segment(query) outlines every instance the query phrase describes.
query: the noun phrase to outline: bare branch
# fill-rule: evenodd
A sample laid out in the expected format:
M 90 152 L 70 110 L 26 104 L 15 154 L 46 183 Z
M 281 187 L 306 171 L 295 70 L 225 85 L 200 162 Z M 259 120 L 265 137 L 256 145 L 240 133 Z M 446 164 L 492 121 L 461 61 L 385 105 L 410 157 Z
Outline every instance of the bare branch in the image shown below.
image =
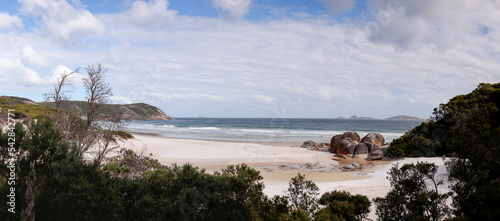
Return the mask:
M 83 81 L 86 91 L 86 97 L 89 108 L 87 115 L 87 123 L 86 125 L 87 129 L 96 121 L 98 114 L 98 110 L 103 104 L 108 103 L 108 98 L 112 95 L 112 91 L 110 85 L 104 79 L 104 75 L 107 71 L 102 62 L 95 64 L 89 65 L 86 69 L 87 73 L 87 77 L 84 77 Z
M 69 125 L 62 125 L 65 118 L 69 116 L 62 116 L 62 109 L 69 99 L 67 95 L 67 91 L 63 90 L 68 86 L 72 86 L 72 83 L 70 81 L 70 76 L 75 73 L 78 73 L 79 69 L 78 68 L 73 71 L 68 73 L 69 72 L 64 72 L 59 75 L 61 76 L 56 77 L 57 83 L 50 92 L 43 95 L 46 102 L 54 102 L 56 106 L 56 115 L 53 120 L 54 122 L 54 128 L 61 131 L 65 131 L 63 128 Z

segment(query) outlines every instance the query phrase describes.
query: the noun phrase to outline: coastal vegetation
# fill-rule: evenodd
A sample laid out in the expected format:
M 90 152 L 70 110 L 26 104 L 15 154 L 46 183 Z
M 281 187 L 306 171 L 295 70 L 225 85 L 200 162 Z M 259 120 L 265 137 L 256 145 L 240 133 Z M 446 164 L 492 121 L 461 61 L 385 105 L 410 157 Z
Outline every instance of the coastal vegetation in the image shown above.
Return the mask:
M 13 203 L 0 203 L 0 217 L 4 220 L 36 220 L 55 220 L 362 220 L 367 217 L 372 202 L 365 196 L 342 191 L 330 191 L 319 196 L 317 185 L 300 173 L 290 180 L 288 188 L 283 195 L 268 196 L 263 193 L 265 187 L 261 173 L 245 164 L 231 165 L 222 170 L 211 173 L 188 164 L 167 166 L 141 152 L 120 148 L 118 140 L 131 138 L 121 130 L 119 113 L 102 119 L 99 114 L 112 90 L 103 78 L 106 69 L 99 64 L 87 66 L 86 88 L 88 109 L 82 118 L 63 108 L 68 102 L 63 90 L 66 75 L 62 75 L 54 89 L 47 96 L 56 106 L 28 111 L 25 107 L 39 106 L 18 98 L 2 98 L 2 108 L 18 107 L 24 111 L 13 115 L 26 120 L 8 126 L 0 132 L 0 195 L 9 196 Z M 500 156 L 499 102 L 500 84 L 482 84 L 469 95 L 457 96 L 435 110 L 435 117 L 430 121 L 422 124 L 395 141 L 387 151 L 394 156 L 427 156 L 446 155 L 446 165 L 452 185 L 451 192 L 441 193 L 438 188 L 444 183 L 436 177 L 437 166 L 424 162 L 393 167 L 389 173 L 392 188 L 385 197 L 373 200 L 379 220 L 498 220 L 500 216 L 500 164 L 498 160 Z M 362 139 L 356 134 L 346 133 L 337 138 L 355 140 L 366 145 L 384 145 L 385 141 L 376 134 L 369 134 Z M 33 117 L 30 121 L 20 113 Z
M 13 131 L 17 135 L 15 147 L 17 160 L 15 165 L 17 173 L 14 186 L 8 184 L 9 164 L 7 160 L 8 153 L 7 148 L 3 148 L 8 139 L 7 133 L 0 133 L 0 142 L 2 143 L 0 167 L 0 193 L 8 196 L 11 186 L 16 188 L 16 213 L 9 212 L 7 203 L 0 205 L 0 215 L 3 220 L 19 220 L 24 211 L 30 209 L 29 202 L 30 197 L 27 183 L 34 179 L 34 205 L 33 210 L 37 220 L 227 220 L 310 220 L 314 217 L 318 220 L 329 220 L 328 217 L 349 217 L 349 221 L 367 215 L 370 203 L 365 196 L 352 196 L 345 192 L 334 192 L 323 195 L 318 202 L 318 189 L 314 183 L 300 174 L 292 179 L 285 195 L 270 198 L 263 194 L 263 179 L 259 172 L 245 164 L 230 166 L 223 170 L 210 174 L 201 169 L 188 164 L 167 166 L 162 165 L 152 158 L 139 155 L 127 150 L 101 167 L 97 167 L 91 162 L 86 161 L 82 156 L 82 151 L 75 146 L 65 142 L 60 132 L 54 129 L 51 119 L 43 119 L 36 122 L 31 122 L 26 129 L 21 124 L 17 124 Z M 320 211 L 317 203 L 325 206 Z M 343 211 L 339 215 L 335 211 Z
M 484 146 L 493 147 L 498 146 L 500 123 L 500 83 L 493 84 L 485 83 L 481 83 L 475 90 L 468 94 L 455 96 L 447 104 L 441 104 L 438 108 L 434 109 L 434 113 L 432 119 L 414 128 L 401 137 L 391 142 L 390 155 L 398 157 L 444 156 L 452 154 L 456 152 L 456 146 L 472 142 L 476 144 L 480 143 Z M 463 134 L 464 130 L 468 130 L 470 134 Z M 463 140 L 466 136 L 469 140 Z
M 130 121 L 135 120 L 169 120 L 173 119 L 166 115 L 163 111 L 156 107 L 148 104 L 142 103 L 135 103 L 133 104 L 103 104 L 103 106 L 99 112 L 102 118 L 106 118 L 110 116 L 116 115 L 120 115 L 121 119 Z M 79 116 L 85 116 L 88 111 L 88 106 L 86 101 L 68 101 L 63 109 L 73 113 Z M 56 107 L 55 102 L 41 102 L 40 105 L 46 105 L 50 107 Z

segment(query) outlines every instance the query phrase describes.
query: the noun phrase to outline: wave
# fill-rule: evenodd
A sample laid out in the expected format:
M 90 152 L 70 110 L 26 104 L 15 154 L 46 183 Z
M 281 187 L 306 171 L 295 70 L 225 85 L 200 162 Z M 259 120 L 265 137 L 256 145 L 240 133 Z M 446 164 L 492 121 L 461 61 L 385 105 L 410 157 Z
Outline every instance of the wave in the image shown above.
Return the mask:
M 333 128 L 331 125 L 319 126 L 308 124 L 295 124 L 288 128 L 281 127 L 277 128 L 269 127 L 269 124 L 265 123 L 254 124 L 229 123 L 220 121 L 210 122 L 192 122 L 180 120 L 176 122 L 169 121 L 137 122 L 128 122 L 125 129 L 131 132 L 138 132 L 155 133 L 164 136 L 178 138 L 209 139 L 226 140 L 251 141 L 259 140 L 272 141 L 297 142 L 302 142 L 306 140 L 313 140 L 319 142 L 329 142 L 332 137 L 337 134 L 341 134 L 347 131 L 353 131 L 343 127 Z M 403 135 L 406 131 L 401 128 L 386 128 L 375 125 L 371 128 L 363 128 L 359 130 L 354 130 L 362 137 L 371 132 L 383 134 L 387 143 Z M 350 125 L 351 129 L 357 127 L 357 125 Z
M 189 127 L 189 129 L 196 130 L 221 130 L 221 128 L 215 127 Z

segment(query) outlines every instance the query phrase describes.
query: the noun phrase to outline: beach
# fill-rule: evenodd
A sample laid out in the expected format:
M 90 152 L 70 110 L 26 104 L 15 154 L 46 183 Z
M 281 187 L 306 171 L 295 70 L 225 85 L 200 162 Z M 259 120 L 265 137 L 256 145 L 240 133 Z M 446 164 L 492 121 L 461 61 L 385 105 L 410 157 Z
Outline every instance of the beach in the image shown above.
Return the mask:
M 415 163 L 422 161 L 436 163 L 439 167 L 437 176 L 445 181 L 442 191 L 448 191 L 447 174 L 442 158 L 410 158 L 394 161 L 365 161 L 363 155 L 354 159 L 346 159 L 340 158 L 327 151 L 310 150 L 300 147 L 301 143 L 255 142 L 217 141 L 207 140 L 167 138 L 158 135 L 133 133 L 134 138 L 121 144 L 124 147 L 138 151 L 145 150 L 145 153 L 151 153 L 153 158 L 158 159 L 163 165 L 182 164 L 189 163 L 205 170 L 209 173 L 225 168 L 229 165 L 246 164 L 261 172 L 265 186 L 264 193 L 269 196 L 283 195 L 288 186 L 288 182 L 299 173 L 304 174 L 308 180 L 314 181 L 319 188 L 320 195 L 326 192 L 336 190 L 344 190 L 354 194 L 360 194 L 365 195 L 371 200 L 377 197 L 384 197 L 391 188 L 390 183 L 387 179 L 388 173 L 391 167 L 396 164 Z M 341 168 L 346 164 L 354 161 L 358 162 L 363 168 L 353 171 L 346 171 Z M 375 208 L 373 204 L 369 217 L 375 218 Z

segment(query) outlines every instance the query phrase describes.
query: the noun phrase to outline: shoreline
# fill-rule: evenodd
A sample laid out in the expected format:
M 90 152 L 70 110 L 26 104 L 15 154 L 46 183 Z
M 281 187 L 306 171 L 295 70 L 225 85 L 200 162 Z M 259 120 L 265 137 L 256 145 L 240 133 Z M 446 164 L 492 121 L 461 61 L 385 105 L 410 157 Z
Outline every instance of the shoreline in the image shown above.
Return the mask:
M 446 180 L 448 174 L 442 158 L 409 158 L 390 161 L 368 161 L 363 158 L 367 155 L 352 159 L 339 158 L 327 151 L 310 150 L 296 146 L 276 143 L 268 144 L 264 143 L 248 142 L 201 140 L 176 138 L 169 138 L 154 134 L 143 135 L 145 134 L 132 133 L 134 138 L 121 143 L 123 147 L 139 151 L 146 147 L 145 153 L 151 153 L 152 157 L 164 165 L 171 166 L 174 162 L 178 165 L 189 163 L 210 173 L 224 169 L 229 165 L 235 165 L 244 163 L 260 172 L 265 187 L 263 191 L 266 196 L 283 195 L 289 185 L 289 181 L 299 173 L 304 174 L 307 180 L 312 180 L 319 188 L 319 198 L 323 193 L 335 190 L 350 192 L 352 194 L 359 194 L 367 196 L 371 202 L 375 197 L 384 197 L 391 188 L 390 183 L 387 177 L 390 170 L 395 164 L 415 163 L 422 161 L 436 163 L 439 167 L 437 176 Z M 353 161 L 358 162 L 363 168 L 351 171 L 345 171 L 341 168 L 346 164 Z M 371 211 L 367 218 L 376 219 L 375 206 L 372 202 Z M 444 186 L 448 186 L 446 181 Z
M 169 139 L 182 140 L 188 140 L 201 141 L 212 142 L 233 143 L 252 143 L 270 145 L 281 146 L 285 145 L 290 146 L 299 147 L 303 144 L 300 142 L 292 142 L 270 141 L 250 141 L 234 140 L 214 139 L 192 138 L 169 137 L 166 137 L 162 135 L 157 133 L 153 133 L 132 131 L 124 131 L 126 132 L 133 135 L 135 138 L 135 135 L 144 136 L 157 137 Z
M 180 165 L 188 163 L 205 170 L 209 173 L 223 169 L 229 165 L 246 164 L 259 171 L 267 184 L 277 183 L 286 185 L 290 179 L 300 173 L 306 175 L 306 178 L 315 182 L 333 182 L 366 179 L 375 171 L 393 161 L 366 161 L 363 156 L 353 159 L 345 159 L 337 157 L 328 151 L 310 150 L 300 147 L 299 143 L 281 142 L 260 142 L 205 140 L 199 139 L 168 138 L 155 133 L 130 133 L 135 137 L 125 142 L 124 147 L 138 151 L 146 148 L 145 152 L 152 154 L 154 158 L 164 165 L 176 164 Z M 363 168 L 351 171 L 346 171 L 341 168 L 346 164 L 353 161 L 358 162 Z

